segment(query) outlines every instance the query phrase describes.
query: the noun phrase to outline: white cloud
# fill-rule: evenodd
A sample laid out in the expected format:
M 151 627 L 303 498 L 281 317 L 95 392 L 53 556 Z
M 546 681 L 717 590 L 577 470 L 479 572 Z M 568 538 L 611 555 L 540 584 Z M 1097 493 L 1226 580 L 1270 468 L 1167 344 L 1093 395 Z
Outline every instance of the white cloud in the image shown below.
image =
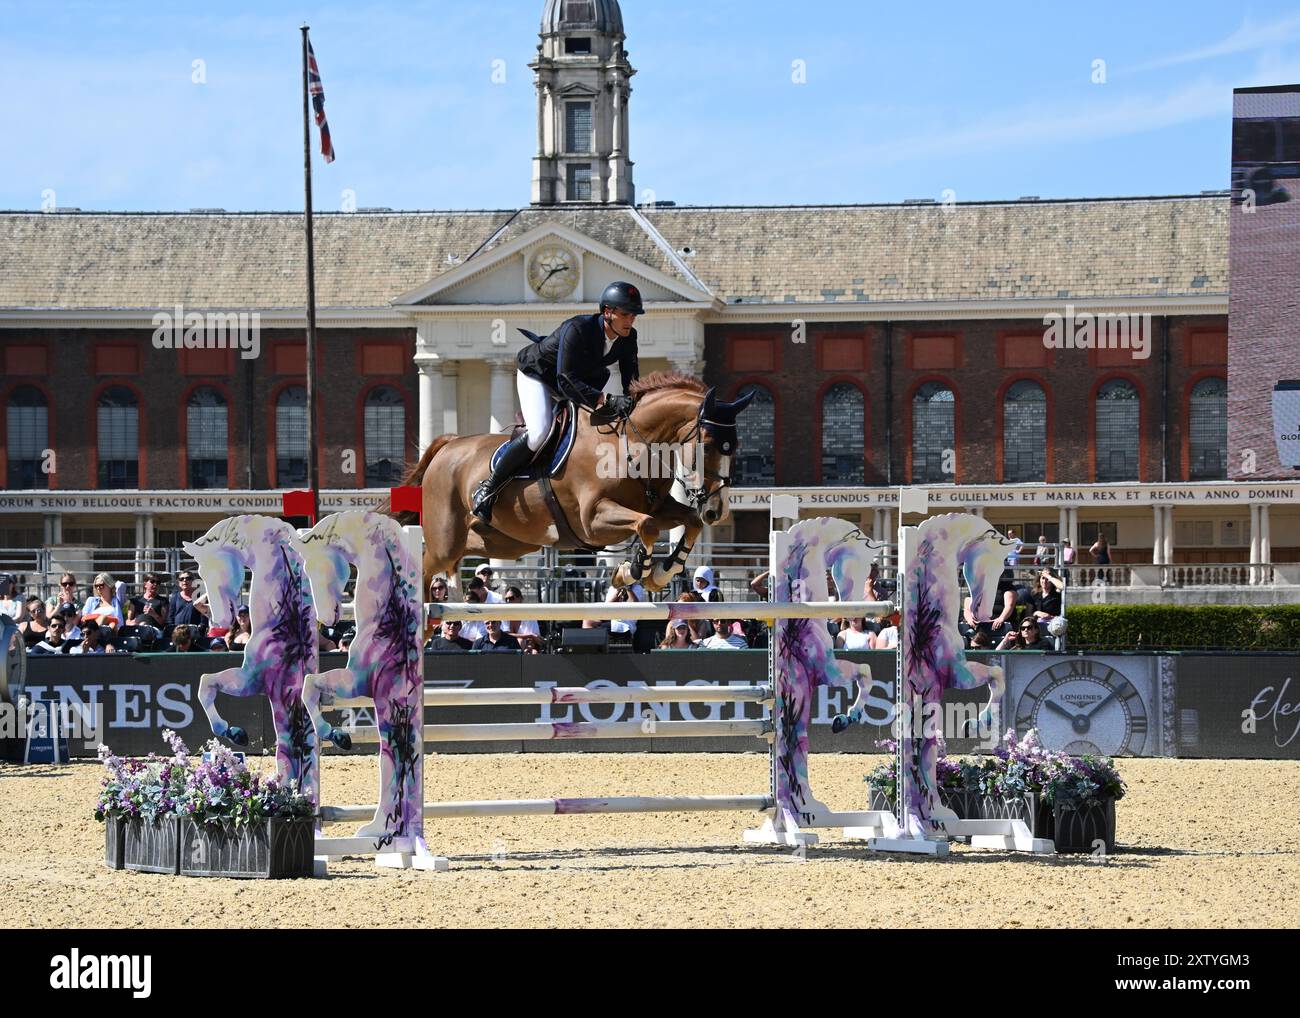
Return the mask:
M 1133 72 L 1145 71 L 1207 60 L 1240 53 L 1273 48 L 1300 39 L 1300 15 L 1293 15 L 1276 21 L 1265 23 L 1253 22 L 1248 15 L 1240 27 L 1223 39 L 1204 47 L 1160 58 L 1132 68 Z

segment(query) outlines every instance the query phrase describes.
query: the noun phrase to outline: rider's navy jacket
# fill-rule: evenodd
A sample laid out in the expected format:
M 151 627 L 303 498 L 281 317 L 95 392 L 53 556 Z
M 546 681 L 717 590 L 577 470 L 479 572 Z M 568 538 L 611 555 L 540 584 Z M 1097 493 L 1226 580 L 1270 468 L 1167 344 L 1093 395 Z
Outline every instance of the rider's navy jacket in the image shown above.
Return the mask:
M 617 337 L 606 354 L 603 316 L 599 312 L 593 315 L 581 315 L 567 320 L 549 336 L 524 348 L 517 357 L 518 370 L 544 383 L 553 391 L 590 409 L 595 407 L 610 376 L 607 365 L 619 364 L 625 396 L 631 383 L 639 378 L 637 334 L 634 328 L 627 338 Z

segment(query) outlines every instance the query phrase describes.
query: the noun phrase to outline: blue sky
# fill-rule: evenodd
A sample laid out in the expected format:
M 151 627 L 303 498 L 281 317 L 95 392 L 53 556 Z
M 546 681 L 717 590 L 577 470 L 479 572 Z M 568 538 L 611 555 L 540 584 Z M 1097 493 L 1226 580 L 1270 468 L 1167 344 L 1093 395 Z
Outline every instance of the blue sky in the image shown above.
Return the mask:
M 889 202 L 954 192 L 957 200 L 1190 193 L 1227 186 L 1232 87 L 1300 81 L 1300 7 L 1201 2 L 929 3 L 623 0 L 627 45 L 634 68 L 630 142 L 638 189 L 685 205 Z M 337 210 L 348 188 L 359 205 L 415 209 L 509 208 L 528 203 L 536 104 L 528 63 L 535 50 L 542 0 L 319 3 L 229 0 L 220 3 L 0 2 L 0 93 L 7 98 L 0 110 L 0 209 L 36 209 L 50 190 L 57 204 L 93 210 L 300 209 L 302 205 L 299 24 L 307 19 L 323 75 L 338 161 L 314 164 L 316 207 Z M 791 82 L 795 60 L 806 62 L 806 84 Z M 491 81 L 496 59 L 506 63 L 506 83 Z M 1093 82 L 1095 60 L 1105 61 L 1105 83 Z M 202 60 L 207 82 L 192 82 L 195 60 Z

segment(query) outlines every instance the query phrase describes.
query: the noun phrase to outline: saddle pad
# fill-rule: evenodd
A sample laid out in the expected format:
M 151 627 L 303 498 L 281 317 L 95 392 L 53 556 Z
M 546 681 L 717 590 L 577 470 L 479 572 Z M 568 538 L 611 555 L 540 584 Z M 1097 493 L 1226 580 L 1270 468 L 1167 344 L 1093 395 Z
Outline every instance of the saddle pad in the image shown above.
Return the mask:
M 577 413 L 570 403 L 552 425 L 552 432 L 539 450 L 537 455 L 524 471 L 516 475 L 514 479 L 523 479 L 527 480 L 553 476 L 561 469 L 570 454 L 576 438 Z M 490 462 L 490 468 L 494 470 L 499 462 L 508 440 L 494 452 Z M 553 454 L 548 458 L 546 454 L 553 449 Z

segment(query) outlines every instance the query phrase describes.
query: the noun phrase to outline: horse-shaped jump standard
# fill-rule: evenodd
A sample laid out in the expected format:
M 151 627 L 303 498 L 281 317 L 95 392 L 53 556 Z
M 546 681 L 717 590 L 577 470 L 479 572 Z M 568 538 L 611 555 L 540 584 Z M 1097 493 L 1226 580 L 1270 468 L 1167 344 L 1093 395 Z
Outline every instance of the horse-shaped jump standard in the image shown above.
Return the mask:
M 302 697 L 317 736 L 346 749 L 353 744 L 349 733 L 326 722 L 320 711 L 323 692 L 345 700 L 369 697 L 374 701 L 380 760 L 380 795 L 373 820 L 355 833 L 358 838 L 372 837 L 379 852 L 399 839 L 416 839 L 414 856 L 428 855 L 423 845 L 423 697 L 421 580 L 419 556 L 395 519 L 372 512 L 348 511 L 326 517 L 301 541 L 317 611 L 322 618 L 337 620 L 351 565 L 357 567 L 354 600 L 357 627 L 344 667 L 307 675 Z
M 964 643 L 956 623 L 961 614 L 961 594 L 955 565 L 960 567 L 970 591 L 972 613 L 977 620 L 991 620 L 997 608 L 997 589 L 1007 556 L 1015 552 L 1016 543 L 1003 537 L 981 518 L 963 512 L 930 517 L 917 527 L 913 555 L 899 566 L 904 595 L 902 624 L 907 631 L 898 744 L 911 750 L 902 754 L 899 787 L 907 790 L 902 806 L 904 822 L 900 825 L 908 837 L 926 838 L 940 831 L 935 819 L 955 819 L 955 814 L 939 803 L 936 774 L 940 738 L 930 731 L 916 732 L 915 727 L 942 715 L 943 690 L 989 687 L 989 702 L 980 715 L 980 724 L 991 732 L 995 723 L 993 711 L 1005 691 L 1004 669 L 966 660 Z M 919 704 L 921 717 L 914 716 Z
M 785 619 L 777 623 L 773 718 L 777 719 L 773 753 L 775 812 L 761 830 L 747 833 L 747 840 L 788 844 L 814 844 L 818 837 L 804 828 L 836 826 L 841 818 L 813 796 L 807 771 L 809 727 L 817 686 L 853 683 L 856 697 L 847 715 L 837 716 L 833 730 L 837 732 L 861 720 L 872 684 L 870 665 L 837 660 L 833 641 L 824 618 Z M 776 602 L 804 603 L 828 601 L 828 571 L 841 601 L 853 601 L 864 595 L 870 567 L 883 546 L 870 540 L 855 524 L 834 517 L 804 520 L 777 537 L 781 547 L 774 546 L 772 583 Z
M 207 586 L 212 625 L 233 629 L 236 619 L 236 606 L 247 568 L 252 572 L 249 594 L 251 636 L 240 666 L 201 676 L 197 694 L 215 735 L 241 746 L 248 744 L 248 735 L 242 728 L 228 725 L 215 706 L 217 691 L 236 696 L 267 695 L 271 702 L 276 735 L 277 776 L 284 782 L 296 782 L 300 790 L 319 804 L 319 770 L 315 737 L 301 697 L 305 675 L 318 667 L 316 620 L 295 531 L 287 522 L 267 517 L 244 515 L 219 522 L 194 543 L 184 543 L 184 550 L 197 561 L 199 575 Z
M 631 559 L 615 573 L 615 586 L 641 582 L 651 593 L 664 589 L 685 562 L 704 525 L 720 522 L 728 516 L 726 489 L 738 443 L 734 422 L 753 396 L 726 403 L 696 379 L 673 373 L 655 373 L 633 383 L 630 390 L 637 402 L 628 420 L 612 424 L 593 423 L 591 414 L 581 409 L 573 449 L 550 483 L 563 518 L 556 518 L 539 484 L 515 480 L 504 485 L 496 501 L 490 526 L 470 515 L 473 488 L 489 474 L 489 460 L 505 439 L 499 435 L 464 437 L 444 435 L 434 441 L 402 484 L 423 487 L 424 587 L 438 574 L 452 575 L 466 553 L 513 560 L 546 546 L 578 543 L 599 549 L 637 538 Z M 666 559 L 653 562 L 653 547 L 662 533 L 682 526 L 686 531 Z M 688 505 L 671 495 L 675 483 L 684 487 Z

